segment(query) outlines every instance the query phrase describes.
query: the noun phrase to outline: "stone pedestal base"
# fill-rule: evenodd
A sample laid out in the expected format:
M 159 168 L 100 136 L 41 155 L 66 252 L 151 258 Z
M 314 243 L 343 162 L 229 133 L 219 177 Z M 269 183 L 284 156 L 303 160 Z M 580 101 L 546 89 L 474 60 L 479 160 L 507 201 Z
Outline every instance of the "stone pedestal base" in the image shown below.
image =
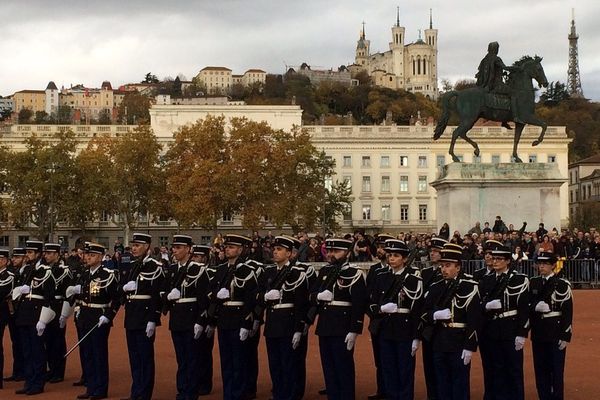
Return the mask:
M 437 190 L 437 218 L 438 230 L 446 221 L 449 225 L 451 234 L 456 229 L 463 235 L 479 221 L 483 230 L 485 220 L 489 222 L 492 229 L 496 215 L 501 216 L 506 225 L 512 223 L 516 230 L 520 228 L 523 221 L 527 221 L 529 230 L 536 230 L 539 223 L 543 222 L 548 230 L 561 227 L 560 208 L 560 187 L 567 181 L 561 175 L 556 164 L 526 163 L 474 164 L 453 163 L 445 166 L 442 175 L 430 185 Z

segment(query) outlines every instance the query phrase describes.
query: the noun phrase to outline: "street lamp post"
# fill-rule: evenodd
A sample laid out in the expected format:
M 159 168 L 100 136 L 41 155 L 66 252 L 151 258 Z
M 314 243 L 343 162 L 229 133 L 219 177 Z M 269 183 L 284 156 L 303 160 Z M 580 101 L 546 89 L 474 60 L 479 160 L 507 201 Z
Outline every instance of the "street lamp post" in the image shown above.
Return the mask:
M 47 169 L 47 171 L 50 175 L 49 179 L 50 187 L 50 196 L 49 213 L 50 221 L 49 242 L 53 244 L 54 226 L 54 199 L 53 180 L 54 180 L 52 175 L 56 172 L 56 166 L 53 162 Z

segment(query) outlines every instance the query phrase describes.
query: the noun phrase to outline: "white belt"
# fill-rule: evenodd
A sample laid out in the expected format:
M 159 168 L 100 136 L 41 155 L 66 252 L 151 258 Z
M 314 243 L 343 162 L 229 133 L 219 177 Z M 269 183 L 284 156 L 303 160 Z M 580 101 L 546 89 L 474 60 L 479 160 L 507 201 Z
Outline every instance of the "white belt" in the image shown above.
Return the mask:
M 504 318 L 517 315 L 518 313 L 518 311 L 516 310 L 512 310 L 501 313 L 495 316 L 495 318 Z
M 225 306 L 243 306 L 245 303 L 242 301 L 227 301 L 222 304 Z
M 147 300 L 152 298 L 152 296 L 150 295 L 145 295 L 131 294 L 133 295 L 128 295 L 128 299 L 133 300 Z
M 109 303 L 105 304 L 88 303 L 81 301 L 80 304 L 82 306 L 92 308 L 107 308 L 111 305 Z
M 550 312 L 542 314 L 541 313 L 541 318 L 543 319 L 548 318 L 562 316 L 562 312 L 560 311 L 553 311 L 555 312 Z
M 181 298 L 175 301 L 175 303 L 187 303 L 196 302 L 197 300 L 197 298 L 195 297 L 191 297 L 189 298 Z
M 443 323 L 444 328 L 445 327 L 454 328 L 466 328 L 466 323 L 450 322 L 448 323 Z
M 276 304 L 271 307 L 274 309 L 282 309 L 293 308 L 294 306 L 294 304 L 292 303 L 282 303 L 280 304 Z
M 63 296 L 58 295 L 53 297 L 57 300 L 63 300 L 66 298 Z
M 410 309 L 406 308 L 398 308 L 395 312 L 395 313 L 402 314 L 408 314 L 412 311 Z
M 352 304 L 351 302 L 343 301 L 338 301 L 334 300 L 329 302 L 328 301 L 327 305 L 334 306 L 341 306 L 348 307 L 352 306 Z
M 26 298 L 30 299 L 34 299 L 45 300 L 45 297 L 41 295 L 32 294 L 28 294 L 27 296 L 26 294 Z

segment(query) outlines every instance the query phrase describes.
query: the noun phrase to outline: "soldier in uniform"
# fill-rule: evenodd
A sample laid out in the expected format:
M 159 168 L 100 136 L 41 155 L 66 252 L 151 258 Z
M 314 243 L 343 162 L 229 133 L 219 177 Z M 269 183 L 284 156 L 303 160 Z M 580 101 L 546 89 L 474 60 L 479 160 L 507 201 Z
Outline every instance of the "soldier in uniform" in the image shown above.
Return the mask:
M 196 399 L 199 394 L 199 381 L 197 377 L 201 369 L 205 370 L 204 360 L 200 359 L 198 348 L 200 338 L 204 333 L 207 322 L 209 279 L 206 273 L 206 265 L 194 262 L 191 257 L 192 237 L 185 235 L 173 235 L 172 252 L 176 262 L 170 269 L 175 272 L 168 286 L 168 291 L 166 295 L 167 305 L 170 313 L 169 324 L 178 367 L 176 377 L 177 392 L 176 400 L 187 400 Z M 207 375 L 204 370 L 200 375 Z
M 261 316 L 257 315 L 257 307 L 254 311 L 253 324 L 247 342 L 248 355 L 247 376 L 248 377 L 246 391 L 243 398 L 250 399 L 255 399 L 256 397 L 258 376 L 259 372 L 258 353 L 258 349 L 260 338 L 260 327 L 263 321 Z M 261 281 L 265 266 L 260 262 L 250 259 L 246 259 L 245 264 L 254 270 L 255 277 L 259 286 Z M 257 301 L 258 299 L 258 292 L 257 294 Z
M 571 339 L 572 333 L 573 303 L 570 282 L 554 274 L 557 259 L 553 253 L 541 252 L 538 256 L 536 261 L 540 275 L 530 279 L 530 303 L 531 337 L 537 392 L 540 400 L 562 400 L 564 396 L 564 371 L 566 352 L 566 348 Z
M 493 265 L 493 261 L 492 250 L 496 247 L 502 245 L 502 243 L 495 240 L 490 239 L 485 242 L 484 249 L 484 266 L 478 269 L 473 272 L 473 280 L 480 282 L 486 275 L 494 273 Z
M 260 312 L 258 316 L 262 318 L 262 310 L 266 310 L 266 317 L 264 331 L 268 357 L 270 374 L 273 386 L 273 400 L 294 400 L 294 386 L 300 364 L 297 360 L 301 355 L 300 344 L 305 326 L 305 318 L 309 303 L 309 289 L 306 277 L 306 269 L 302 266 L 296 266 L 290 259 L 294 247 L 299 246 L 299 241 L 287 236 L 276 236 L 273 241 L 273 260 L 275 264 L 267 266 L 260 278 L 260 286 L 258 300 Z
M 510 268 L 511 258 L 511 252 L 509 248 L 503 245 L 498 245 L 492 251 L 494 273 L 486 275 L 480 282 L 480 291 L 484 313 L 482 332 L 482 341 L 488 341 L 489 347 L 489 357 L 493 378 L 492 387 L 486 390 L 492 400 L 508 399 L 513 400 L 522 400 L 524 396 L 523 349 L 529 328 L 529 281 L 527 277 Z
M 380 343 L 380 353 L 387 399 L 413 399 L 414 392 L 415 355 L 420 343 L 418 336 L 418 327 L 422 304 L 423 290 L 421 278 L 405 263 L 410 250 L 405 242 L 397 239 L 390 239 L 385 242 L 385 250 L 388 255 L 388 267 L 380 270 L 375 279 L 374 288 L 371 294 L 370 310 L 378 320 L 377 331 Z
M 470 395 L 469 379 L 472 354 L 477 348 L 477 332 L 480 326 L 481 318 L 480 300 L 477 282 L 461 272 L 462 249 L 459 245 L 448 243 L 443 247 L 440 258 L 443 280 L 432 285 L 426 296 L 423 318 L 429 324 L 433 326 L 431 342 L 433 349 L 436 374 L 437 397 L 441 399 L 456 400 L 468 400 Z
M 379 340 L 377 332 L 373 329 L 375 325 L 374 320 L 374 315 L 370 312 L 370 308 L 367 308 L 367 314 L 369 317 L 369 332 L 371 337 L 371 341 L 376 371 L 376 393 L 368 396 L 368 400 L 374 400 L 385 399 L 385 393 L 386 393 L 384 384 L 383 371 L 381 367 L 379 344 Z M 380 271 L 388 268 L 387 261 L 387 254 L 385 250 L 385 241 L 389 239 L 395 239 L 391 235 L 382 233 L 377 235 L 375 243 L 376 247 L 376 256 L 379 262 L 371 266 L 370 267 L 366 279 L 367 289 L 370 295 L 374 288 L 375 278 Z
M 0 377 L 3 377 L 4 355 L 3 341 L 5 328 L 10 322 L 13 313 L 11 296 L 13 288 L 15 284 L 15 276 L 8 268 L 10 257 L 9 250 L 0 249 Z M 3 386 L 3 382 L 0 379 L 0 390 Z
M 70 304 L 65 301 L 65 292 L 67 287 L 72 285 L 73 279 L 71 271 L 60 259 L 60 244 L 46 243 L 44 246 L 44 259 L 45 265 L 51 269 L 55 285 L 54 297 L 51 302 L 51 307 L 55 314 L 60 317 L 53 319 L 46 328 L 44 336 L 48 361 L 48 373 L 46 378 L 49 383 L 55 383 L 62 382 L 64 378 L 66 364 L 66 360 L 64 356 L 66 352 L 66 320 L 70 314 Z
M 3 379 L 5 381 L 21 381 L 25 378 L 23 352 L 21 341 L 15 321 L 16 321 L 16 316 L 15 303 L 11 300 L 7 300 L 7 304 L 10 304 L 8 325 L 12 347 L 13 360 L 12 369 L 12 375 Z M 25 248 L 13 248 L 11 262 L 7 268 L 9 272 L 13 273 L 14 277 L 14 281 L 13 286 L 18 286 L 22 277 L 25 264 Z
M 85 383 L 86 392 L 77 396 L 78 399 L 88 399 L 95 400 L 107 398 L 109 379 L 108 346 L 108 339 L 113 320 L 120 306 L 118 276 L 116 271 L 106 268 L 101 265 L 105 249 L 102 245 L 95 243 L 88 243 L 85 248 L 85 263 L 87 267 L 81 274 L 75 285 L 67 287 L 65 294 L 70 301 L 75 301 L 79 310 L 76 314 L 75 322 L 78 330 L 84 335 L 91 331 L 93 332 L 80 344 L 80 351 L 84 376 L 87 378 Z
M 328 399 L 355 399 L 355 367 L 353 355 L 355 343 L 358 335 L 362 333 L 364 315 L 368 301 L 368 295 L 366 287 L 365 274 L 358 268 L 349 264 L 348 259 L 354 244 L 352 240 L 334 238 L 326 239 L 327 258 L 328 264 L 319 271 L 319 289 L 311 295 L 312 303 L 316 306 L 319 317 L 316 329 L 316 333 L 319 338 L 319 347 L 326 388 Z
M 212 281 L 211 302 L 209 317 L 215 321 L 218 329 L 220 358 L 223 383 L 223 396 L 225 400 L 236 400 L 245 399 L 248 394 L 248 388 L 252 385 L 248 370 L 249 356 L 252 350 L 251 346 L 247 341 L 254 324 L 254 311 L 258 284 L 254 269 L 243 262 L 242 256 L 244 248 L 252 244 L 252 240 L 244 236 L 230 234 L 225 237 L 224 241 L 226 262 L 218 266 L 216 274 Z
M 130 242 L 132 255 L 135 260 L 121 289 L 126 295 L 124 302 L 125 314 L 125 325 L 127 342 L 132 380 L 130 395 L 130 400 L 151 400 L 153 391 L 155 371 L 154 346 L 156 327 L 160 325 L 160 320 L 162 300 L 161 293 L 164 288 L 164 274 L 161 263 L 155 260 L 148 255 L 151 244 L 151 236 L 143 233 L 134 233 Z
M 46 352 L 43 336 L 46 327 L 56 316 L 55 312 L 49 307 L 54 297 L 55 285 L 51 269 L 43 264 L 41 259 L 44 242 L 31 240 L 26 242 L 26 253 L 27 263 L 21 285 L 13 289 L 13 301 L 19 301 L 16 322 L 22 342 L 25 365 L 25 383 L 23 388 L 16 391 L 17 394 L 35 395 L 43 393 L 46 376 Z

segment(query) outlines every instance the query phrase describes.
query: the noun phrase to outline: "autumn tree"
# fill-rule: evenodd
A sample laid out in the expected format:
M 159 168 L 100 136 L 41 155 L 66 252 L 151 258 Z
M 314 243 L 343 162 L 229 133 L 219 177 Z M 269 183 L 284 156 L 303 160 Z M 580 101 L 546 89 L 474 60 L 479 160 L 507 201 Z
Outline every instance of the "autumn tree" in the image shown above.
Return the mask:
M 150 120 L 149 110 L 151 106 L 151 101 L 149 97 L 136 91 L 132 91 L 125 94 L 118 110 L 119 118 L 123 123 L 130 124 L 141 124 Z

